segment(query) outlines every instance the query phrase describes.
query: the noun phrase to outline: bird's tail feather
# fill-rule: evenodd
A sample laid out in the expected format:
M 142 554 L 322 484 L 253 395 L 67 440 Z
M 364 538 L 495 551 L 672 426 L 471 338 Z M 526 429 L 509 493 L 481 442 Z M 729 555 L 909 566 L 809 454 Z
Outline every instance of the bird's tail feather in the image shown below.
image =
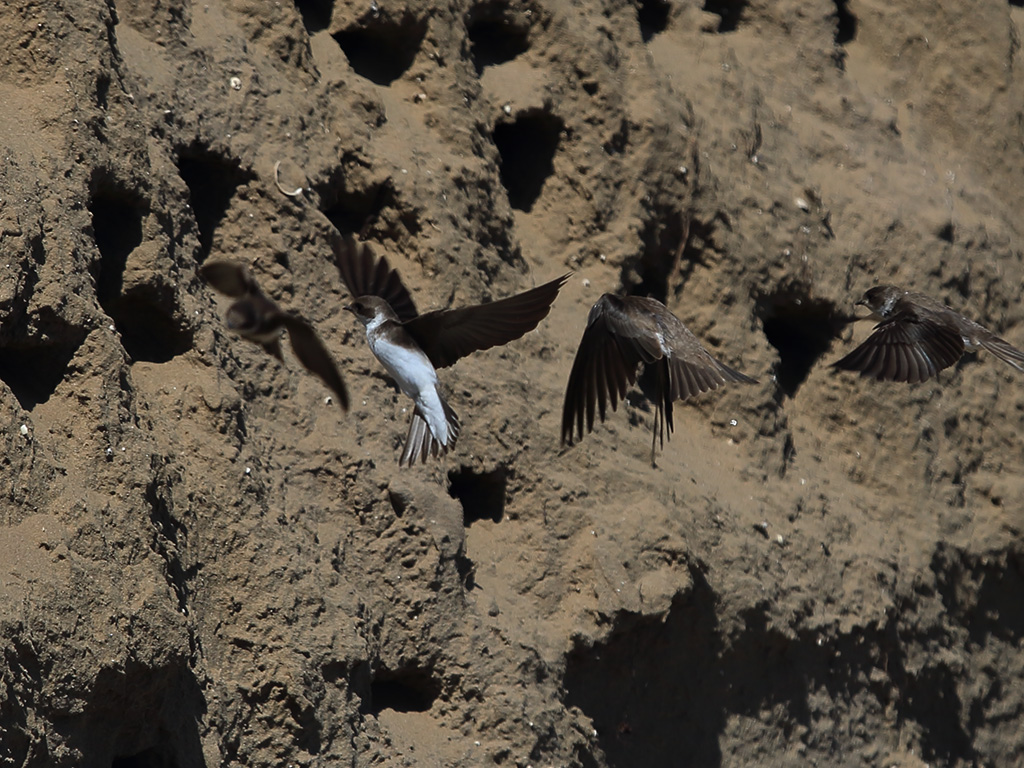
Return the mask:
M 414 408 L 405 445 L 399 461 L 400 466 L 411 466 L 417 462 L 426 462 L 428 456 L 445 456 L 449 450 L 455 446 L 460 430 L 460 423 L 457 415 L 442 397 L 441 402 L 447 423 L 449 436 L 446 444 L 442 444 L 431 432 L 428 424 L 418 407 Z

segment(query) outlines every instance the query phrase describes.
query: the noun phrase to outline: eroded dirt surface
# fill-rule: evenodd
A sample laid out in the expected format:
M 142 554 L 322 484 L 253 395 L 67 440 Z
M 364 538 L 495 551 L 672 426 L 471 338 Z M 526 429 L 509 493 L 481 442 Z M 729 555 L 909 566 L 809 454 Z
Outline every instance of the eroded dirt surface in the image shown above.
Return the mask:
M 988 0 L 796 2 L 332 2 L 328 0 L 68 0 L 9 4 L 0 11 L 0 520 L 0 764 L 18 766 L 376 765 L 381 766 L 1000 766 L 1024 763 L 1024 376 L 983 353 L 921 385 L 876 384 L 827 367 L 871 330 L 845 321 L 867 286 L 894 281 L 938 297 L 1023 346 L 1024 106 L 1020 4 Z M 499 298 L 574 270 L 546 322 L 519 342 L 467 358 L 442 374 L 464 432 L 447 460 L 398 471 L 410 406 L 371 356 L 327 244 L 334 229 L 366 238 L 398 268 L 422 310 Z M 677 406 L 674 437 L 650 467 L 651 408 L 640 391 L 576 447 L 558 446 L 562 392 L 589 307 L 606 290 L 661 298 L 721 360 L 760 379 Z M 196 267 L 213 257 L 245 260 L 271 297 L 314 322 L 345 374 L 353 404 L 346 414 L 291 356 L 282 364 L 224 329 L 225 302 L 199 280 Z

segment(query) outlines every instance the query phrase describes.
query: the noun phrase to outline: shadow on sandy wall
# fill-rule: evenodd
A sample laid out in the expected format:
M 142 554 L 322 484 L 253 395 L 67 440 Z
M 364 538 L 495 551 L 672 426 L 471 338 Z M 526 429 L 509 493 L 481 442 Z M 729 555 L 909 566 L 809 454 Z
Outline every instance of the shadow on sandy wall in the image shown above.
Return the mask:
M 716 613 L 718 598 L 700 571 L 692 567 L 693 589 L 677 596 L 667 617 L 624 613 L 613 618 L 614 628 L 605 642 L 590 647 L 578 644 L 568 656 L 565 680 L 566 705 L 578 707 L 592 720 L 607 766 L 678 766 L 683 755 L 687 766 L 719 766 L 724 762 L 719 740 L 728 729 L 739 727 L 763 734 L 753 740 L 776 757 L 790 750 L 838 758 L 853 713 L 863 722 L 867 742 L 875 739 L 869 735 L 892 731 L 894 721 L 919 725 L 922 758 L 944 764 L 978 759 L 968 715 L 974 704 L 962 700 L 957 684 L 961 674 L 927 651 L 934 643 L 959 641 L 927 634 L 933 630 L 906 617 L 917 609 L 912 604 L 881 626 L 864 628 L 846 635 L 772 627 L 767 605 L 753 607 L 744 614 L 745 628 L 728 638 L 720 631 Z M 988 574 L 989 588 L 979 589 L 980 602 L 992 603 L 992 585 L 1009 579 L 1020 582 L 1020 575 L 998 577 Z M 1020 611 L 1010 611 L 1011 623 L 1019 621 Z M 750 718 L 739 725 L 735 717 Z

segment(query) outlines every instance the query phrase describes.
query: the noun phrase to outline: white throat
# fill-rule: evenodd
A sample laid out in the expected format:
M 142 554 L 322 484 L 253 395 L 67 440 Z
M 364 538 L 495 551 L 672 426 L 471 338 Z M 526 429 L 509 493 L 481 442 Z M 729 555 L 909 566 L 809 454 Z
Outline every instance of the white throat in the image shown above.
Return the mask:
M 384 314 L 379 312 L 368 320 L 363 320 L 368 334 L 373 331 L 376 331 L 385 320 Z

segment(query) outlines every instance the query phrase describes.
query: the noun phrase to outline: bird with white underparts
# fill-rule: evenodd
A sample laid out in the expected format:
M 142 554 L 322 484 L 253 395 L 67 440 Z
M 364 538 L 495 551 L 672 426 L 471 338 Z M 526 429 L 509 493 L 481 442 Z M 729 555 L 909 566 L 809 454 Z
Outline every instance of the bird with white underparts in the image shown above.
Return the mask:
M 460 431 L 459 419 L 444 397 L 438 380 L 437 371 L 474 352 L 509 343 L 534 329 L 546 317 L 568 274 L 511 297 L 482 304 L 418 314 L 411 296 L 400 278 L 383 257 L 378 260 L 368 244 L 358 243 L 350 236 L 335 235 L 331 241 L 341 275 L 353 299 L 346 307 L 363 324 L 370 349 L 405 395 L 413 400 L 414 408 L 405 445 L 398 465 L 409 465 L 445 454 L 454 447 Z

